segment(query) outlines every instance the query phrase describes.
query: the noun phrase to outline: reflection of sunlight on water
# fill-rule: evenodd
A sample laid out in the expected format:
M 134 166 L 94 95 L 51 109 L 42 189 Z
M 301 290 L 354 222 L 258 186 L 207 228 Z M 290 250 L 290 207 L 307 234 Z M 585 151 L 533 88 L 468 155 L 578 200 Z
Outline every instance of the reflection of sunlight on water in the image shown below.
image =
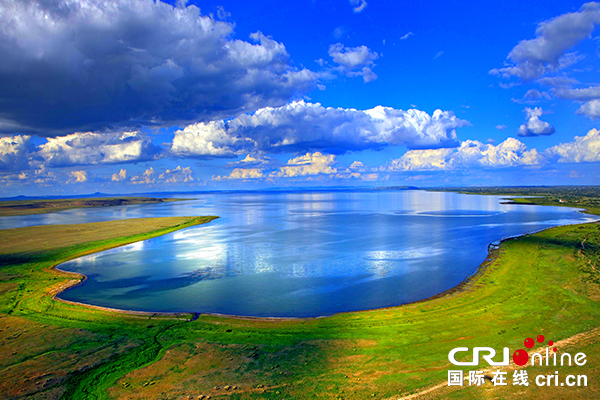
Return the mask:
M 316 217 L 320 215 L 325 211 L 330 211 L 338 208 L 333 200 L 335 199 L 334 194 L 330 193 L 314 193 L 292 194 L 286 194 L 285 203 L 289 204 L 288 209 L 289 212 L 298 212 L 298 210 L 302 210 L 301 212 L 303 216 Z
M 254 253 L 254 273 L 264 273 L 273 272 L 275 269 L 273 264 L 271 260 L 273 259 L 272 253 L 272 249 L 268 246 L 260 246 Z
M 115 253 L 124 252 L 142 251 L 144 248 L 145 243 L 144 241 L 140 241 L 138 242 L 132 243 L 132 244 L 120 247 L 115 249 Z
M 387 275 L 390 271 L 406 273 L 412 271 L 413 267 L 410 260 L 422 259 L 428 257 L 435 257 L 444 253 L 444 250 L 440 248 L 427 247 L 425 248 L 411 248 L 406 250 L 394 251 L 379 250 L 377 251 L 367 251 L 362 258 L 366 263 L 368 270 L 379 277 Z M 399 267 L 398 263 L 402 263 Z M 421 267 L 417 267 L 419 270 Z
M 306 267 L 305 265 L 301 264 L 294 264 L 292 267 L 290 275 L 296 277 L 303 277 L 307 276 L 311 273 L 310 272 Z
M 201 241 L 206 237 L 208 229 L 201 229 L 195 228 L 197 229 L 191 228 L 193 229 L 188 229 L 177 231 L 172 233 L 174 241 L 178 241 L 180 243 L 193 243 Z
M 144 250 L 145 245 L 145 241 L 134 242 L 134 243 L 114 248 L 103 252 L 90 254 L 76 259 L 62 264 L 63 265 L 67 265 L 71 264 L 81 265 L 87 263 L 93 264 L 99 259 L 107 255 L 112 254 L 126 253 L 139 252 Z
M 489 211 L 479 212 L 475 210 L 452 210 L 448 212 L 440 211 L 442 212 L 434 211 L 430 211 L 418 212 L 413 215 L 420 216 L 435 217 L 446 218 L 469 218 L 486 217 L 490 217 L 497 216 L 501 214 L 507 213 L 507 211 L 499 211 L 493 210 L 496 212 Z
M 204 244 L 202 247 L 196 247 L 191 249 L 186 246 L 186 250 L 182 250 L 182 252 L 175 254 L 175 258 L 179 259 L 188 260 L 192 260 L 196 259 L 201 260 L 214 262 L 221 261 L 226 253 L 226 246 L 217 242 L 215 242 L 209 245 Z M 200 245 L 197 241 L 196 243 Z

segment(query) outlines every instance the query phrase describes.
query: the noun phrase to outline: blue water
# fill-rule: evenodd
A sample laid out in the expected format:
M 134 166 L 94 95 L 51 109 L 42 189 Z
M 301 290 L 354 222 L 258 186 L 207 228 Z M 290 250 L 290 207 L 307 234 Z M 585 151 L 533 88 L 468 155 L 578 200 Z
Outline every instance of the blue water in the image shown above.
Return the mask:
M 54 214 L 0 218 L 0 228 L 41 224 L 76 223 L 152 216 L 217 215 L 222 218 L 205 225 L 190 228 L 160 237 L 84 257 L 60 265 L 60 269 L 82 273 L 89 277 L 84 283 L 60 294 L 63 299 L 116 308 L 160 312 L 194 312 L 277 317 L 309 317 L 328 315 L 340 312 L 394 306 L 426 298 L 457 285 L 485 260 L 489 244 L 500 239 L 563 224 L 591 221 L 595 218 L 568 208 L 515 205 L 502 205 L 500 197 L 417 191 L 379 191 L 375 192 L 327 192 L 203 194 L 190 201 L 152 205 L 72 210 Z

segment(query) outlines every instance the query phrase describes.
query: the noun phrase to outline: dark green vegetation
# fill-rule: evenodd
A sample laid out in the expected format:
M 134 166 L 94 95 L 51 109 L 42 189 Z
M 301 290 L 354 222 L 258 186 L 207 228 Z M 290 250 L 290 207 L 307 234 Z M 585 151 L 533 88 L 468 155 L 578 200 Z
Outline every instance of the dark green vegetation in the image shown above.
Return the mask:
M 388 399 L 446 382 L 448 369 L 456 369 L 446 359 L 450 348 L 482 346 L 522 348 L 523 339 L 541 334 L 555 341 L 570 340 L 573 351 L 587 353 L 588 364 L 576 372 L 589 374 L 588 388 L 538 388 L 494 390 L 470 388 L 445 394 L 444 387 L 427 395 L 432 397 L 481 398 L 543 398 L 597 398 L 600 387 L 597 379 L 600 363 L 600 343 L 593 329 L 600 325 L 600 223 L 560 227 L 505 242 L 485 268 L 458 291 L 430 300 L 395 308 L 341 314 L 326 318 L 291 320 L 236 318 L 202 315 L 195 319 L 191 315 L 179 316 L 119 313 L 52 300 L 53 293 L 81 278 L 51 269 L 59 262 L 124 243 L 140 240 L 211 219 L 165 218 L 117 221 L 105 223 L 0 230 L 0 398 L 139 399 L 178 399 L 202 396 L 237 399 L 368 399 Z M 581 341 L 572 337 L 583 332 Z
M 126 197 L 122 198 L 108 198 L 90 199 L 86 198 L 78 199 L 37 200 L 28 200 L 0 201 L 0 216 L 8 216 L 37 214 L 53 212 L 76 208 L 102 207 L 142 204 L 152 204 L 157 203 L 183 200 L 184 199 L 134 197 Z
M 573 207 L 587 209 L 587 213 L 600 215 L 600 186 L 527 186 L 523 187 L 494 187 L 442 188 L 429 188 L 428 191 L 453 191 L 468 194 L 509 196 L 536 196 L 532 198 L 511 198 L 507 199 L 509 203 L 514 204 L 545 205 Z

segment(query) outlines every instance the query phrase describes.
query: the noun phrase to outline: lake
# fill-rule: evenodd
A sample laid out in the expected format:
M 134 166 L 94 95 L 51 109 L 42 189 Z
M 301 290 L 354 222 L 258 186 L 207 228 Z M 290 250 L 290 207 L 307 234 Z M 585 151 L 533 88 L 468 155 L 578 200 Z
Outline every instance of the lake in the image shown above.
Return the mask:
M 59 294 L 62 299 L 121 309 L 163 312 L 194 312 L 269 317 L 316 317 L 342 312 L 395 306 L 427 298 L 455 286 L 475 271 L 486 258 L 488 245 L 500 239 L 565 224 L 589 222 L 598 219 L 569 208 L 520 205 L 502 205 L 500 197 L 406 190 L 400 191 L 262 192 L 198 194 L 190 201 L 151 205 L 71 210 L 53 214 L 0 218 L 1 228 L 53 223 L 77 223 L 126 218 L 195 215 L 217 215 L 221 218 L 206 225 L 193 227 L 156 238 L 83 257 L 60 265 L 60 269 L 85 274 L 88 278 L 84 283 Z

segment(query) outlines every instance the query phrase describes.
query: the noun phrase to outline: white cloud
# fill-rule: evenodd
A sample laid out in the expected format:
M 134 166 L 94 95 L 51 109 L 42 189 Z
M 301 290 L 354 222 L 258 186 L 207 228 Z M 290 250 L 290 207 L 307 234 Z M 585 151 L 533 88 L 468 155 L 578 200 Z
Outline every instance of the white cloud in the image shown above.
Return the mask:
M 53 183 L 58 180 L 58 176 L 54 173 L 52 171 L 48 171 L 46 167 L 42 164 L 38 169 L 34 170 L 34 183 L 44 185 L 48 185 Z
M 170 148 L 170 153 L 175 156 L 180 157 L 203 157 L 207 158 L 218 157 L 233 157 L 244 152 L 246 148 L 252 147 L 254 143 L 249 139 L 243 139 L 230 135 L 227 131 L 224 121 L 212 121 L 210 122 L 193 124 L 175 132 L 173 141 Z
M 254 155 L 249 154 L 243 159 L 238 161 L 226 163 L 225 166 L 229 168 L 239 167 L 244 168 L 248 168 L 256 166 L 263 166 L 261 167 L 267 166 L 273 164 L 273 160 L 266 156 Z
M 436 110 L 432 116 L 423 111 L 412 109 L 406 111 L 379 106 L 369 110 L 362 110 L 324 107 L 318 103 L 307 103 L 303 101 L 297 101 L 282 107 L 261 109 L 251 115 L 244 114 L 226 122 L 222 121 L 192 125 L 176 133 L 170 152 L 176 156 L 201 157 L 231 157 L 245 153 L 262 152 L 270 153 L 324 151 L 330 153 L 340 153 L 370 149 L 380 149 L 386 146 L 406 146 L 410 148 L 428 148 L 449 147 L 458 145 L 455 128 L 468 125 L 467 121 L 459 119 L 451 112 Z
M 434 60 L 440 57 L 444 54 L 444 51 L 439 51 L 433 58 Z
M 415 34 L 411 31 L 410 31 L 404 35 L 401 38 L 400 36 L 400 40 L 405 40 L 409 38 L 411 36 Z
M 0 170 L 15 170 L 29 167 L 28 156 L 30 145 L 30 136 L 15 135 L 17 136 L 0 137 Z
M 267 106 L 278 106 L 313 87 L 318 77 L 313 71 L 293 67 L 284 45 L 258 32 L 247 41 L 232 38 L 235 24 L 216 20 L 211 16 L 202 15 L 198 7 L 181 2 L 176 6 L 154 0 L 114 0 L 108 1 L 86 0 L 24 0 L 0 2 L 0 58 L 2 62 L 2 79 L 0 83 L 0 101 L 3 105 L 0 127 L 5 132 L 30 132 L 45 136 L 68 134 L 74 131 L 92 131 L 148 125 L 157 126 L 223 118 Z M 30 84 L 42 81 L 49 84 Z
M 499 130 L 503 130 L 507 128 L 508 127 L 504 124 L 500 124 L 500 125 L 495 126 L 495 129 Z
M 530 89 L 525 93 L 524 97 L 525 99 L 534 100 L 539 100 L 544 99 L 549 100 L 552 98 L 551 97 L 547 92 L 543 91 L 541 92 L 535 89 Z
M 367 6 L 367 4 L 366 0 L 349 0 L 350 3 L 353 7 L 353 12 L 355 13 L 359 13 L 363 11 Z
M 576 114 L 584 115 L 592 119 L 596 119 L 600 118 L 600 99 L 595 99 L 597 100 L 592 100 L 585 103 L 577 110 Z
M 496 146 L 473 140 L 468 140 L 461 143 L 460 147 L 452 149 L 414 150 L 407 151 L 401 158 L 392 161 L 389 166 L 389 170 L 394 171 L 437 170 L 447 170 L 466 169 L 474 167 L 489 168 L 499 168 L 526 165 L 537 165 L 543 163 L 544 159 L 538 153 L 536 149 L 527 150 L 525 144 L 514 138 L 509 138 Z
M 572 142 L 564 143 L 557 145 L 546 150 L 544 153 L 547 157 L 555 158 L 560 163 L 600 162 L 600 131 L 596 129 L 592 129 L 583 137 L 576 136 Z
M 155 177 L 156 175 L 154 170 L 151 166 L 150 168 L 146 169 L 143 174 L 131 177 L 130 181 L 135 184 L 152 184 L 156 182 Z
M 600 162 L 600 131 L 593 129 L 584 137 L 575 137 L 574 141 L 552 147 L 541 153 L 535 149 L 527 149 L 527 146 L 516 138 L 508 138 L 496 146 L 491 143 L 485 144 L 476 140 L 464 140 L 458 148 L 425 149 L 409 150 L 401 157 L 390 162 L 387 166 L 375 167 L 366 167 L 362 161 L 353 161 L 348 168 L 338 167 L 335 155 L 325 155 L 319 152 L 310 153 L 288 160 L 286 164 L 277 166 L 255 164 L 248 168 L 236 168 L 227 176 L 213 176 L 213 180 L 219 181 L 236 180 L 262 180 L 275 182 L 279 179 L 290 179 L 303 178 L 310 180 L 318 176 L 328 179 L 375 181 L 389 179 L 389 174 L 410 171 L 445 171 L 479 169 L 495 169 L 515 167 L 539 167 L 551 162 L 569 163 L 590 162 Z M 249 165 L 257 160 L 248 155 Z
M 225 20 L 231 17 L 231 13 L 227 12 L 222 6 L 218 6 L 216 7 L 217 11 L 217 17 L 221 20 Z
M 279 178 L 293 178 L 320 175 L 330 175 L 335 174 L 339 171 L 334 167 L 336 163 L 335 155 L 325 155 L 319 152 L 315 152 L 296 157 L 289 159 L 285 165 L 275 166 L 270 166 L 266 164 L 256 166 L 256 160 L 251 158 L 247 164 L 255 166 L 247 168 L 235 168 L 229 175 L 223 176 L 213 176 L 213 180 L 219 181 L 232 180 L 267 179 L 271 180 Z M 354 166 L 359 165 L 355 162 Z M 248 160 L 249 156 L 244 160 Z
M 71 171 L 70 174 L 71 179 L 68 181 L 71 183 L 83 183 L 87 181 L 88 181 L 88 175 L 86 171 L 82 171 L 81 170 L 77 171 Z
M 177 166 L 176 168 L 172 169 L 168 169 L 163 173 L 159 175 L 159 180 L 165 183 L 185 183 L 192 182 L 195 180 L 192 176 L 192 171 L 190 167 L 181 168 L 181 166 Z
M 564 77 L 544 77 L 537 80 L 537 82 L 543 85 L 554 87 L 556 88 L 568 86 L 579 83 L 577 80 L 566 77 L 562 76 Z
M 362 162 L 358 161 L 355 161 L 350 165 L 349 169 L 352 170 L 364 170 L 364 165 Z
M 542 107 L 537 107 L 533 109 L 528 107 L 523 110 L 526 113 L 527 119 L 525 123 L 519 127 L 518 134 L 520 136 L 532 136 L 549 135 L 553 134 L 555 130 L 553 126 L 547 122 L 540 120 L 543 113 Z
M 235 168 L 229 175 L 225 176 L 213 176 L 213 180 L 219 181 L 232 180 L 242 180 L 259 179 L 266 178 L 262 168 Z
M 47 138 L 47 142 L 41 145 L 35 156 L 42 159 L 46 165 L 54 167 L 78 165 L 103 164 L 112 164 L 151 160 L 157 156 L 159 149 L 144 135 L 138 132 L 97 133 L 86 132 L 84 133 L 74 133 L 63 137 Z
M 153 167 L 146 169 L 142 174 L 130 177 L 130 181 L 134 184 L 144 184 L 148 185 L 153 184 L 172 184 L 193 182 L 192 171 L 190 167 L 182 168 L 180 165 L 172 169 L 166 169 L 162 174 L 157 174 Z
M 125 180 L 127 176 L 127 173 L 125 169 L 119 169 L 121 170 L 117 173 L 112 174 L 111 179 L 111 181 L 119 182 Z
M 576 89 L 560 88 L 555 91 L 556 97 L 564 99 L 569 99 L 581 101 L 587 101 L 600 98 L 600 86 L 595 86 L 582 89 Z
M 335 63 L 339 65 L 339 70 L 344 74 L 351 77 L 362 76 L 365 83 L 367 83 L 377 79 L 377 75 L 371 70 L 375 66 L 374 61 L 379 57 L 378 53 L 372 51 L 365 45 L 351 48 L 343 46 L 341 43 L 331 44 L 329 48 L 329 54 Z
M 567 13 L 547 21 L 541 22 L 536 30 L 536 38 L 529 40 L 524 40 L 514 47 L 507 57 L 510 63 L 507 67 L 490 71 L 490 73 L 507 77 L 516 76 L 526 81 L 535 79 L 548 72 L 553 72 L 572 64 L 578 60 L 578 56 L 573 53 L 567 54 L 565 53 L 583 40 L 590 37 L 596 26 L 600 21 L 600 3 L 591 2 L 584 4 L 579 12 Z
M 324 174 L 333 174 L 338 171 L 332 166 L 336 163 L 334 155 L 324 155 L 318 152 L 310 153 L 288 160 L 287 165 L 280 168 L 280 170 L 271 175 L 275 177 L 293 177 Z

